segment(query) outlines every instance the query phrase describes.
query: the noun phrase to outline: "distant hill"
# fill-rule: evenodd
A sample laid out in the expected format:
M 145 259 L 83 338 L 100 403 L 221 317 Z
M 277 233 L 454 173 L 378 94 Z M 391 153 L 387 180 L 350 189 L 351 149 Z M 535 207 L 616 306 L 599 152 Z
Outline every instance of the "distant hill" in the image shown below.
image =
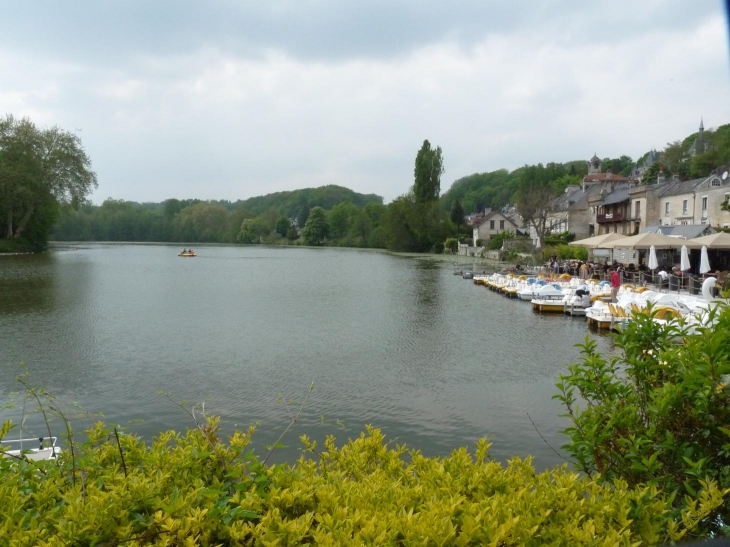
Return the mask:
M 234 207 L 241 207 L 258 215 L 270 210 L 274 209 L 291 218 L 298 217 L 306 217 L 312 207 L 319 206 L 327 210 L 340 203 L 347 202 L 352 202 L 359 208 L 371 203 L 383 204 L 383 197 L 373 194 L 361 194 L 347 188 L 335 185 L 328 185 L 316 188 L 309 188 L 273 193 L 241 200 L 234 203 Z
M 466 213 L 469 214 L 483 210 L 488 207 L 493 209 L 500 208 L 509 203 L 513 202 L 523 173 L 527 166 L 510 171 L 504 169 L 483 173 L 477 173 L 463 177 L 455 181 L 447 191 L 440 198 L 444 209 L 449 209 L 455 200 L 459 199 Z M 573 178 L 584 176 L 587 172 L 586 161 L 573 161 L 562 164 L 551 163 L 544 167 L 550 171 L 551 180 L 556 180 L 564 179 L 565 184 L 573 182 L 569 175 Z

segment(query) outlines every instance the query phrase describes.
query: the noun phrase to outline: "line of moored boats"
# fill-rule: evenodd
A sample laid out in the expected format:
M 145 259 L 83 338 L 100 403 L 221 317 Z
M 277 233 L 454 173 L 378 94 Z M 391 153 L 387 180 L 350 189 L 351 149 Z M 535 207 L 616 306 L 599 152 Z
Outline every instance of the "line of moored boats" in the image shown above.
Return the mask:
M 585 316 L 589 324 L 598 328 L 611 329 L 629 322 L 634 312 L 639 312 L 651 305 L 654 321 L 665 322 L 683 318 L 689 327 L 705 325 L 710 304 L 716 300 L 711 293 L 717 281 L 713 276 L 708 278 L 702 283 L 702 297 L 678 292 L 661 292 L 652 288 L 625 283 L 619 289 L 616 303 L 611 303 L 611 286 L 609 281 L 586 280 L 575 278 L 568 274 L 550 277 L 544 274 L 530 275 L 521 275 L 513 273 L 497 273 L 490 275 L 473 275 L 473 282 L 508 297 L 530 302 L 537 312 L 562 313 L 572 316 Z

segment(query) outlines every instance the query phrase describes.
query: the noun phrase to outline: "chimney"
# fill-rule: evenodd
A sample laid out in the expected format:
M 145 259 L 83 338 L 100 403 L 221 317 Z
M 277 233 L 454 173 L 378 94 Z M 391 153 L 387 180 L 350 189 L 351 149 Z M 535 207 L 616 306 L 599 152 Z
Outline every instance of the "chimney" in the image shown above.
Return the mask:
M 606 172 L 606 179 L 611 179 L 612 177 L 612 173 L 611 169 L 608 169 Z
M 657 183 L 663 183 L 666 179 L 663 171 L 663 167 L 660 163 L 659 169 L 659 173 L 657 177 Z
M 673 174 L 672 176 L 672 180 L 675 181 L 680 181 L 680 177 L 679 174 Z

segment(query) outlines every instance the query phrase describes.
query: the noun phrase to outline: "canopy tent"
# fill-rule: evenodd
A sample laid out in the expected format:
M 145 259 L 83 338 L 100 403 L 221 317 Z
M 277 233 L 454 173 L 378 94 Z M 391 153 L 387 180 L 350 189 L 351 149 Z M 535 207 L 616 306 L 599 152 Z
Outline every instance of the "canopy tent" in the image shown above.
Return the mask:
M 623 234 L 609 233 L 600 235 L 568 243 L 569 246 L 578 246 L 592 249 L 601 248 L 607 248 L 602 245 L 615 240 L 626 238 Z
M 653 246 L 657 249 L 679 248 L 686 243 L 686 240 L 671 237 L 656 233 L 645 233 L 634 236 L 621 238 L 602 244 L 600 248 L 604 248 L 645 249 L 649 249 Z
M 699 249 L 705 245 L 708 249 L 730 249 L 730 233 L 723 232 L 719 232 L 713 234 L 688 240 L 685 243 L 688 248 Z

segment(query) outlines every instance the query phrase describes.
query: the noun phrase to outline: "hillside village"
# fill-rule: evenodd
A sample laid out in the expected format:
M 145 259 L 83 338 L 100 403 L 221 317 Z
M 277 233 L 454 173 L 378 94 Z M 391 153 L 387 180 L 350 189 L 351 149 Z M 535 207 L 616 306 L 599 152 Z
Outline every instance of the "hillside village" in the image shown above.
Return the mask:
M 587 162 L 587 173 L 578 184 L 571 184 L 543 210 L 545 234 L 571 233 L 578 239 L 608 233 L 631 235 L 650 231 L 672 236 L 692 238 L 730 227 L 730 212 L 722 209 L 722 205 L 730 196 L 730 164 L 713 169 L 707 176 L 683 180 L 678 173 L 666 177 L 658 151 L 652 150 L 625 176 L 602 169 L 602 160 L 595 154 Z M 517 207 L 509 204 L 498 210 L 487 209 L 467 219 L 473 229 L 473 241 L 486 245 L 489 239 L 500 232 L 511 231 L 518 235 L 529 235 L 535 247 L 541 246 L 534 222 L 527 222 L 519 213 Z M 701 121 L 696 139 L 687 147 L 686 154 L 691 157 L 706 153 L 708 146 L 704 134 L 704 125 Z M 657 171 L 656 177 L 650 176 Z

